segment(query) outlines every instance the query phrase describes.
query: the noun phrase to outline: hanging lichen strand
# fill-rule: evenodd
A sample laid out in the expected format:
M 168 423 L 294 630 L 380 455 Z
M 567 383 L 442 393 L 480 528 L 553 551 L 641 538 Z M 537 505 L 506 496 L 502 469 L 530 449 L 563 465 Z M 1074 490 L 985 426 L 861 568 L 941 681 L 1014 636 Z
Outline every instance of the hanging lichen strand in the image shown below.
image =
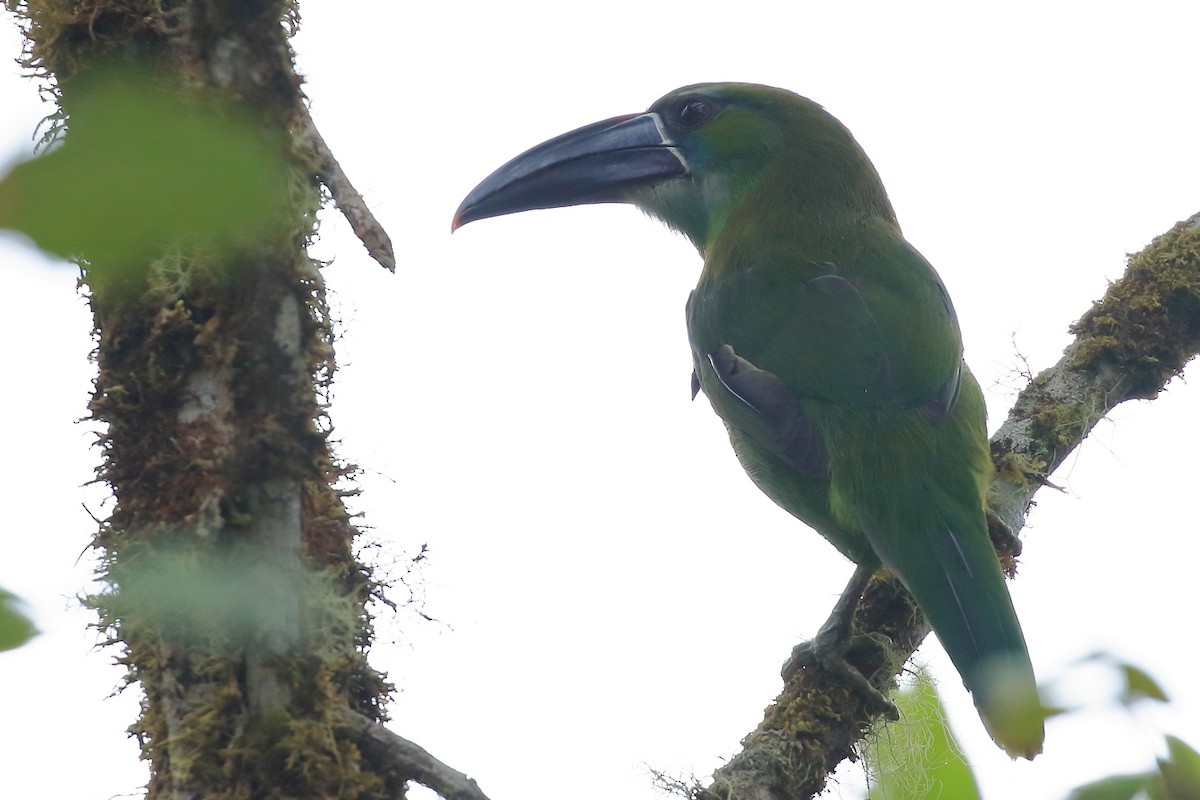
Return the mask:
M 26 65 L 51 85 L 62 107 L 54 124 L 67 130 L 56 168 L 68 174 L 64 193 L 101 200 L 64 207 L 63 237 L 48 231 L 38 244 L 79 256 L 95 320 L 97 379 L 90 412 L 104 427 L 99 478 L 111 486 L 115 503 L 96 537 L 106 590 L 91 598 L 129 676 L 145 693 L 142 715 L 132 728 L 151 767 L 149 798 L 398 797 L 404 792 L 400 777 L 371 767 L 334 721 L 348 709 L 379 720 L 389 687 L 364 659 L 373 632 L 366 605 L 378 588 L 351 550 L 355 530 L 343 505 L 345 469 L 330 454 L 322 399 L 334 368 L 329 318 L 321 276 L 305 249 L 321 198 L 311 170 L 287 136 L 301 98 L 286 35 L 294 20 L 285 2 L 7 2 L 27 23 Z M 255 214 L 215 212 L 247 197 L 255 198 Z M 243 163 L 265 162 L 261 175 L 247 175 Z M 175 131 L 167 118 L 187 121 Z M 197 124 L 206 135 L 188 139 Z

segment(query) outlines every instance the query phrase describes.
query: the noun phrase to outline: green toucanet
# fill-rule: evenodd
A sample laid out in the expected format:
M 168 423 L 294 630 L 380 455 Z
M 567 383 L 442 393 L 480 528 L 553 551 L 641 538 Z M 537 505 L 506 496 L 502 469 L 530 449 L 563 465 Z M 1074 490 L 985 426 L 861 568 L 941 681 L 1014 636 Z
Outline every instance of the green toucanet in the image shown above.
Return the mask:
M 1010 755 L 1032 757 L 1042 749 L 1043 729 L 1029 654 L 986 526 L 985 495 L 992 473 L 981 390 L 963 361 L 960 331 L 950 299 L 934 268 L 904 239 L 881 181 L 871 162 L 846 128 L 816 103 L 785 90 L 748 84 L 702 84 L 675 90 L 652 105 L 648 112 L 601 121 L 546 141 L 502 166 L 471 192 L 459 208 L 452 226 L 523 210 L 602 202 L 629 202 L 689 237 L 705 260 L 698 285 L 688 300 L 686 314 L 693 361 L 693 392 L 702 390 L 726 425 L 735 451 L 750 477 L 774 502 L 813 527 L 860 567 L 848 590 L 851 611 L 871 573 L 883 566 L 899 577 L 928 619 L 969 689 L 992 736 Z

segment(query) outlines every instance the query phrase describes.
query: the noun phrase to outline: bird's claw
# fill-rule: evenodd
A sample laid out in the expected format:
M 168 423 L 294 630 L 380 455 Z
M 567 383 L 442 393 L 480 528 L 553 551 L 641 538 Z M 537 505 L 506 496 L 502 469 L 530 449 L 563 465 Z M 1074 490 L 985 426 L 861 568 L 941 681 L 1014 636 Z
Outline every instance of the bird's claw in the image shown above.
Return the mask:
M 899 718 L 898 710 L 886 694 L 871 684 L 863 674 L 844 657 L 847 652 L 861 644 L 868 644 L 873 647 L 879 647 L 880 643 L 868 636 L 849 636 L 839 641 L 829 635 L 830 631 L 824 627 L 813 640 L 796 645 L 781 671 L 785 683 L 798 671 L 810 666 L 819 666 L 845 683 L 872 714 L 879 714 L 893 721 Z
M 785 683 L 799 670 L 810 665 L 817 665 L 843 681 L 861 700 L 870 712 L 880 714 L 891 720 L 898 720 L 898 710 L 882 691 L 871 684 L 864 674 L 846 659 L 847 654 L 864 646 L 887 649 L 886 637 L 861 634 L 855 635 L 853 631 L 854 611 L 873 574 L 873 570 L 859 566 L 843 591 L 829 617 L 812 640 L 796 646 L 781 671 Z

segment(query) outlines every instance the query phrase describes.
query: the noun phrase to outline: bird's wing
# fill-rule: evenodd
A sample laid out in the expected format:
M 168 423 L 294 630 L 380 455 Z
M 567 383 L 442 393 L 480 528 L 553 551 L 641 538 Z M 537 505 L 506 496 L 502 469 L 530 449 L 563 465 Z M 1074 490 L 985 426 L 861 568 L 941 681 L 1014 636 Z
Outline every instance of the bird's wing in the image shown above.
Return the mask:
M 802 409 L 794 392 L 771 373 L 760 369 L 739 355 L 728 345 L 723 345 L 715 351 L 707 354 L 702 365 L 693 372 L 693 399 L 702 382 L 701 373 L 710 379 L 706 393 L 726 422 L 802 474 L 812 476 L 826 475 L 828 468 L 828 459 L 823 437 Z
M 829 261 L 815 262 L 797 257 L 785 247 L 762 252 L 754 262 L 728 271 L 715 292 L 699 291 L 692 305 L 711 304 L 711 309 L 689 309 L 689 314 L 704 330 L 702 337 L 693 336 L 693 347 L 700 343 L 704 356 L 725 345 L 759 369 L 773 374 L 798 397 L 861 405 L 888 404 L 920 409 L 933 422 L 945 418 L 953 407 L 961 380 L 962 361 L 961 340 L 955 313 L 940 279 L 925 259 L 898 235 L 874 237 Z

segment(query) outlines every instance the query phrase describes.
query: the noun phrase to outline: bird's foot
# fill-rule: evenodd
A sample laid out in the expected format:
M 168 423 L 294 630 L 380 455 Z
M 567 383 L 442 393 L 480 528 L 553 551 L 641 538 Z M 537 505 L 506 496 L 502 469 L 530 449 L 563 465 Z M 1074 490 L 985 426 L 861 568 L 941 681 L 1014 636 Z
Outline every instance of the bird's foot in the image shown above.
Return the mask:
M 865 647 L 878 648 L 887 646 L 871 637 L 864 635 L 853 636 L 831 647 L 827 644 L 823 644 L 819 633 L 816 639 L 796 645 L 781 671 L 785 682 L 797 671 L 812 666 L 818 666 L 848 686 L 853 693 L 858 696 L 870 712 L 880 714 L 893 721 L 899 718 L 898 709 L 885 693 L 870 683 L 867 679 L 846 657 L 847 652 Z
M 882 691 L 870 683 L 866 676 L 847 659 L 847 655 L 867 647 L 875 649 L 887 648 L 887 644 L 872 636 L 853 633 L 853 617 L 859 598 L 873 574 L 872 570 L 859 567 L 845 589 L 827 620 L 813 640 L 797 645 L 783 666 L 781 673 L 786 683 L 797 671 L 809 666 L 816 665 L 843 681 L 862 701 L 870 712 L 881 714 L 891 720 L 896 720 L 899 716 L 895 706 Z

